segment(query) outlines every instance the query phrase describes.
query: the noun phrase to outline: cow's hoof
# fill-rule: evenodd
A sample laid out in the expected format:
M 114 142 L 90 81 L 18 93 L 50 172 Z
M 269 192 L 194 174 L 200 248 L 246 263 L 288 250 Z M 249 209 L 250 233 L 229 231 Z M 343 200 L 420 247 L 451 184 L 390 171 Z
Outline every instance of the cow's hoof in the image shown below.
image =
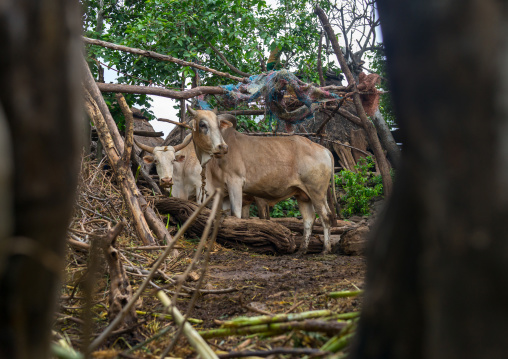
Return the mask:
M 306 254 L 307 250 L 300 250 L 302 249 L 299 250 L 293 254 L 294 257 L 299 258 L 303 257 Z

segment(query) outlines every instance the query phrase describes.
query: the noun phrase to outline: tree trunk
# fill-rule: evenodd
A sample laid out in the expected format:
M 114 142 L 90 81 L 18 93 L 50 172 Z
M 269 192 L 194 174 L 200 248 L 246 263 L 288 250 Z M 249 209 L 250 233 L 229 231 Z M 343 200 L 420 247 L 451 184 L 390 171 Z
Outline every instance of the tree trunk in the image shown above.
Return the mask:
M 366 130 L 370 146 L 372 149 L 376 158 L 382 177 L 385 196 L 389 197 L 392 191 L 392 187 L 393 185 L 389 169 L 390 168 L 383 151 L 375 129 L 371 122 L 368 119 L 362 104 L 359 93 L 355 93 L 353 96 L 353 102 L 355 105 L 359 118 L 361 119 L 362 127 Z M 326 15 L 320 7 L 317 5 L 314 11 L 321 21 L 322 25 L 330 40 L 340 66 L 347 79 L 349 86 L 353 85 L 353 91 L 357 90 L 356 85 L 357 79 L 355 79 L 347 64 L 336 37 Z
M 0 102 L 4 112 L 7 134 L 11 139 L 12 148 L 2 148 L 0 163 L 12 160 L 13 182 L 8 188 L 12 201 L 6 205 L 12 220 L 10 228 L 0 231 L 0 358 L 49 358 L 50 331 L 57 297 L 58 281 L 64 265 L 65 235 L 72 211 L 79 167 L 78 129 L 81 125 L 79 86 L 79 29 L 80 19 L 76 1 L 44 0 L 39 1 L 13 0 L 1 2 L 0 11 Z M 5 158 L 11 151 L 13 158 Z M 0 222 L 9 221 L 2 216 Z M 1 181 L 0 185 L 5 186 L 7 182 Z
M 397 144 L 394 139 L 392 134 L 381 113 L 378 109 L 372 118 L 372 121 L 375 127 L 378 134 L 380 140 L 384 148 L 385 149 L 393 167 L 397 169 L 399 164 L 400 164 L 401 152 Z
M 470 0 L 461 2 L 381 0 L 378 3 L 387 55 L 391 89 L 400 127 L 406 140 L 396 187 L 375 236 L 369 243 L 365 298 L 355 345 L 351 352 L 351 358 L 507 358 L 508 316 L 508 228 L 505 223 L 508 216 L 508 103 L 506 99 L 508 88 L 508 32 L 508 15 L 506 3 L 492 0 Z

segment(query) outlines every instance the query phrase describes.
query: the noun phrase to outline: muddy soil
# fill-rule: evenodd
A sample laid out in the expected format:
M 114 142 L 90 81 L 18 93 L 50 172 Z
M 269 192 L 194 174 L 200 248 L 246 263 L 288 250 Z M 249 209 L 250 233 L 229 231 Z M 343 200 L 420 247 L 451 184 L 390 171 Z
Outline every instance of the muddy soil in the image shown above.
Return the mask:
M 267 256 L 235 251 L 220 247 L 211 256 L 205 289 L 236 288 L 236 292 L 218 295 L 205 295 L 200 298 L 192 316 L 204 320 L 203 327 L 213 327 L 216 319 L 222 320 L 243 315 L 259 315 L 263 312 L 283 313 L 289 310 L 296 312 L 333 307 L 337 307 L 339 301 L 327 299 L 326 294 L 332 291 L 351 290 L 363 287 L 365 267 L 364 257 L 352 257 L 332 255 L 310 255 L 299 258 L 288 256 Z M 359 299 L 343 300 L 340 311 L 354 311 L 359 309 Z

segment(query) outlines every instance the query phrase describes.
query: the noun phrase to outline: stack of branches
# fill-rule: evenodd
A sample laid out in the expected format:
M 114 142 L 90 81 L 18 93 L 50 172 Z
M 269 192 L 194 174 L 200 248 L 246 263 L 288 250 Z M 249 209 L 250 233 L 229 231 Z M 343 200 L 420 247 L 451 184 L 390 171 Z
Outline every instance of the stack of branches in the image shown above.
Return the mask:
M 330 338 L 318 349 L 286 347 L 272 348 L 269 350 L 258 351 L 232 352 L 219 357 L 223 358 L 231 358 L 249 356 L 257 356 L 264 357 L 277 354 L 286 354 L 296 356 L 309 355 L 313 357 L 327 356 L 333 353 L 340 353 L 338 358 L 346 357 L 346 352 L 356 330 L 359 312 L 350 312 L 342 313 L 331 310 L 315 310 L 291 314 L 286 313 L 273 315 L 266 315 L 254 317 L 240 317 L 225 321 L 214 321 L 222 327 L 198 332 L 204 339 L 221 338 L 235 336 L 260 336 L 267 337 L 289 333 L 308 332 L 317 332 Z M 326 295 L 330 298 L 346 298 L 355 297 L 363 293 L 362 289 L 354 291 L 332 292 Z
M 142 326 L 148 319 L 139 320 L 138 315 L 152 316 L 177 322 L 139 345 L 143 345 L 171 330 L 173 340 L 167 351 L 171 351 L 183 332 L 200 354 L 207 353 L 212 351 L 187 322 L 200 323 L 197 319 L 190 318 L 190 314 L 199 295 L 230 293 L 235 288 L 217 289 L 201 289 L 211 250 L 215 245 L 216 230 L 212 230 L 212 224 L 219 219 L 217 215 L 222 196 L 220 192 L 213 194 L 183 225 L 168 246 L 131 246 L 136 237 L 135 229 L 126 227 L 127 231 L 122 233 L 129 215 L 128 207 L 123 203 L 121 190 L 111 170 L 104 171 L 104 164 L 85 158 L 82 162 L 79 195 L 68 234 L 69 245 L 75 250 L 70 252 L 67 267 L 67 276 L 57 321 L 65 326 L 65 337 L 88 353 L 95 351 L 109 336 L 122 334 L 124 340 L 131 342 L 141 342 L 147 331 Z M 202 232 L 201 240 L 197 248 L 193 245 L 187 252 L 176 258 L 166 259 L 175 247 L 176 241 L 182 237 L 207 203 L 213 201 L 213 205 L 208 220 Z M 149 285 L 158 291 L 157 295 L 166 307 L 167 314 L 139 310 L 140 298 Z M 92 319 L 101 317 L 104 312 L 105 307 L 111 323 L 97 334 L 93 334 L 96 329 Z M 171 303 L 175 303 L 179 298 L 185 298 L 191 301 L 184 317 Z M 199 278 L 195 286 L 185 284 L 188 277 L 197 273 Z M 142 277 L 135 292 L 129 283 Z M 105 294 L 109 282 L 111 286 L 107 304 Z M 54 352 L 66 351 L 59 345 L 54 345 Z M 194 258 L 190 261 L 180 261 L 184 255 Z M 106 264 L 109 269 L 109 281 L 105 280 Z M 153 302 L 149 296 L 143 299 L 144 303 Z M 75 323 L 77 327 L 68 328 L 69 321 Z M 182 275 L 174 276 L 175 269 Z M 172 294 L 173 298 L 169 299 L 166 294 Z M 118 223 L 111 229 L 113 222 Z

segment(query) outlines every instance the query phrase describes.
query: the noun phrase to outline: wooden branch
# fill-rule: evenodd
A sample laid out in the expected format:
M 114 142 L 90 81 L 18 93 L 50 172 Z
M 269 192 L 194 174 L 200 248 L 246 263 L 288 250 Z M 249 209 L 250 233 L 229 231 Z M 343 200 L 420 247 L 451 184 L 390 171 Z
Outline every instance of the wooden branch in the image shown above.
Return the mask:
M 123 151 L 121 163 L 125 170 L 129 167 L 131 154 L 133 143 L 133 116 L 132 112 L 126 102 L 125 98 L 121 93 L 117 93 L 115 96 L 123 114 L 125 119 L 125 127 L 126 129 L 125 134 L 124 151 Z
M 133 133 L 134 136 L 149 137 L 160 137 L 164 135 L 165 134 L 161 131 L 157 132 L 151 131 L 146 131 L 134 130 Z M 95 129 L 92 129 L 91 133 L 92 137 L 92 141 L 97 139 L 97 133 Z M 125 131 L 119 131 L 119 132 L 121 136 L 125 136 Z
M 316 134 L 321 135 L 324 130 L 326 125 L 334 116 L 340 108 L 345 98 L 343 98 L 340 102 L 335 108 L 332 112 L 327 114 L 328 116 L 321 124 L 319 128 L 317 129 Z
M 223 114 L 240 115 L 263 115 L 265 114 L 265 110 L 261 109 L 257 110 L 241 110 L 223 111 L 219 111 L 219 114 Z
M 114 246 L 117 237 L 123 229 L 124 225 L 120 221 L 114 228 L 108 231 L 105 235 L 97 236 L 94 240 L 102 250 L 109 267 L 110 282 L 111 284 L 109 298 L 109 304 L 108 315 L 110 319 L 114 318 L 121 312 L 124 307 L 131 299 L 133 294 L 131 285 L 119 257 L 118 251 Z M 120 328 L 127 326 L 128 328 L 137 322 L 137 315 L 135 306 L 132 306 L 123 318 L 123 322 Z
M 202 86 L 183 91 L 178 91 L 155 87 L 141 86 L 120 84 L 116 84 L 96 83 L 101 92 L 129 93 L 136 94 L 146 94 L 153 95 L 175 99 L 187 99 L 206 94 L 225 94 L 228 92 L 221 87 Z
M 249 77 L 252 75 L 244 72 L 243 72 L 234 66 L 230 63 L 228 61 L 222 53 L 215 47 L 209 42 L 208 43 L 209 47 L 217 54 L 226 65 L 228 67 L 234 72 L 244 77 Z
M 292 231 L 302 234 L 304 230 L 303 221 L 295 218 L 271 218 L 270 221 L 276 223 L 280 224 L 286 227 Z M 348 231 L 357 226 L 354 222 L 338 221 L 337 225 L 340 227 L 330 227 L 330 234 L 342 234 Z M 324 230 L 322 226 L 314 224 L 312 231 L 313 234 L 323 234 Z
M 171 120 L 162 118 L 158 118 L 157 120 L 163 122 L 171 123 L 172 124 L 182 127 L 192 130 L 192 127 L 187 124 L 178 122 Z
M 369 140 L 370 145 L 373 150 L 379 166 L 383 181 L 383 185 L 386 198 L 391 194 L 393 185 L 389 165 L 378 138 L 377 133 L 373 125 L 368 119 L 362 104 L 360 96 L 357 91 L 355 80 L 341 50 L 337 39 L 325 13 L 319 6 L 316 6 L 314 10 L 315 14 L 319 17 L 323 28 L 327 33 L 341 68 L 347 79 L 349 85 L 354 85 L 354 90 L 353 101 L 360 119 L 363 125 L 362 127 L 366 130 Z
M 372 154 L 368 152 L 362 150 L 358 148 L 348 145 L 342 143 L 338 141 L 332 140 L 324 139 L 324 141 L 332 143 L 334 143 L 341 146 L 350 148 L 366 155 L 367 156 L 372 156 Z
M 107 125 L 96 102 L 90 93 L 85 88 L 85 109 L 89 117 L 96 124 L 97 132 L 106 152 L 110 164 L 116 174 L 123 198 L 131 214 L 137 234 L 145 245 L 150 245 L 155 243 L 145 219 L 140 205 L 127 179 L 128 174 L 133 175 L 130 171 L 126 171 L 122 164 L 120 157 L 117 152 Z
M 104 41 L 83 37 L 83 41 L 88 44 L 95 45 L 120 51 L 127 52 L 142 56 L 156 59 L 161 61 L 165 61 L 175 63 L 182 66 L 187 66 L 199 69 L 203 71 L 209 72 L 214 74 L 218 76 L 224 77 L 241 82 L 245 83 L 249 82 L 248 78 L 242 78 L 231 75 L 227 73 L 221 72 L 217 70 L 191 62 L 186 61 L 172 57 L 172 56 L 160 54 L 152 51 L 143 50 L 115 44 Z
M 361 119 L 358 117 L 354 115 L 345 109 L 344 108 L 340 108 L 338 111 L 338 113 L 345 117 L 347 119 L 361 127 L 364 128 L 364 125 Z
M 145 131 L 134 131 L 133 134 L 137 136 L 148 137 L 160 137 L 164 135 L 164 132 L 160 131 L 159 132 Z M 122 134 L 122 130 L 120 133 Z
M 323 33 L 321 30 L 320 36 L 318 50 L 317 68 L 318 72 L 320 81 L 320 86 L 323 87 L 325 86 L 325 80 L 323 75 L 322 62 L 322 47 Z
M 274 132 L 276 133 L 270 132 L 260 132 L 254 133 L 242 132 L 242 134 L 250 136 L 265 136 L 269 137 L 276 136 L 296 136 L 310 137 L 319 136 L 319 134 L 317 133 L 294 133 Z

